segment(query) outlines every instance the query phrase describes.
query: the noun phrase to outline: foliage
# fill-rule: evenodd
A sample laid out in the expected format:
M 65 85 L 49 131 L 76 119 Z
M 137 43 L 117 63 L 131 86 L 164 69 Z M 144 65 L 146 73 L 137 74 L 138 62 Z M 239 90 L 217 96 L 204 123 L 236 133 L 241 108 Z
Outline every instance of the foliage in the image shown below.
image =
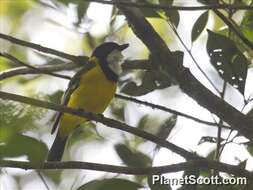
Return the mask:
M 112 189 L 133 190 L 137 190 L 141 188 L 142 187 L 141 185 L 131 181 L 123 179 L 117 178 L 113 178 L 115 179 L 110 179 L 96 180 L 89 182 L 88 183 L 83 185 L 76 190 L 105 190 Z
M 220 76 L 225 80 L 223 81 L 230 83 L 234 88 L 238 89 L 241 93 L 242 94 L 244 94 L 245 85 L 247 74 L 248 64 L 249 64 L 246 58 L 243 54 L 244 53 L 240 52 L 233 41 L 222 35 L 217 34 L 209 30 L 208 31 L 207 52 L 208 52 L 210 59 L 210 60 L 212 64 L 218 72 Z
M 208 19 L 208 11 L 205 11 L 205 12 L 201 14 L 195 23 L 192 30 L 191 37 L 192 42 L 194 42 L 199 36 L 204 29 L 207 23 Z
M 149 55 L 143 45 L 133 34 L 126 20 L 122 19 L 123 13 L 115 7 L 106 11 L 110 12 L 109 21 L 103 20 L 98 21 L 91 16 L 99 16 L 100 12 L 90 8 L 98 4 L 80 0 L 66 0 L 44 1 L 30 0 L 16 1 L 7 0 L 0 2 L 0 30 L 22 39 L 40 44 L 60 48 L 56 45 L 65 46 L 61 51 L 73 54 L 83 54 L 88 56 L 97 45 L 105 41 L 116 41 L 120 43 L 130 43 L 130 49 L 126 57 L 130 59 L 143 59 L 147 60 L 148 67 L 144 69 L 124 69 L 124 75 L 119 83 L 119 91 L 127 95 L 150 101 L 155 104 L 176 105 L 180 103 L 181 99 L 178 91 L 178 82 L 171 77 L 171 62 L 161 65 L 154 59 L 154 55 Z M 205 10 L 197 12 L 198 17 L 189 27 L 188 23 L 191 18 L 186 18 L 182 12 L 177 10 L 155 9 L 141 7 L 140 11 L 153 26 L 156 32 L 161 36 L 172 51 L 173 60 L 191 71 L 199 82 L 205 84 L 195 71 L 188 58 L 188 53 L 197 60 L 202 56 L 191 50 L 198 48 L 200 43 L 204 43 L 211 64 L 198 63 L 200 68 L 208 68 L 203 71 L 210 77 L 216 87 L 220 87 L 219 78 L 242 94 L 245 108 L 251 100 L 246 98 L 251 92 L 252 88 L 247 88 L 247 84 L 252 74 L 251 67 L 253 52 L 235 33 L 215 16 L 213 10 Z M 48 152 L 47 141 L 51 136 L 50 132 L 55 116 L 51 111 L 28 105 L 6 101 L 0 99 L 0 159 L 27 159 L 35 166 L 41 166 Z M 228 144 L 234 144 L 249 152 L 249 158 L 253 157 L 253 145 L 252 140 L 238 144 L 234 138 L 228 142 L 226 130 L 222 130 L 222 136 L 218 137 L 216 133 L 212 133 L 213 128 L 204 128 L 205 133 L 200 138 L 195 147 L 188 147 L 188 140 L 198 134 L 194 125 L 181 117 L 165 113 L 155 115 L 156 110 L 147 111 L 145 106 L 129 104 L 129 101 L 114 99 L 106 113 L 114 119 L 119 120 L 158 137 L 176 144 L 185 145 L 189 151 L 196 151 L 199 147 L 212 146 L 206 158 L 210 160 L 216 159 L 216 143 L 221 142 L 222 150 Z M 118 131 L 112 132 L 103 126 L 91 122 L 83 124 L 71 134 L 66 150 L 67 160 L 73 159 L 73 154 L 79 158 L 100 157 L 100 146 L 110 146 L 121 164 L 133 168 L 143 168 L 156 166 L 156 159 L 163 150 L 159 145 L 153 144 L 137 136 L 129 136 Z M 172 190 L 171 185 L 151 184 L 151 176 L 130 176 L 106 174 L 89 178 L 86 172 L 60 170 L 51 172 L 47 171 L 41 173 L 46 176 L 46 182 L 50 180 L 61 189 L 94 190 L 136 190 L 144 188 L 154 190 Z M 63 93 L 68 82 L 46 75 L 22 75 L 8 79 L 2 80 L 0 84 L 0 90 L 24 94 L 59 104 Z M 67 61 L 63 59 L 47 58 L 51 55 L 44 54 L 10 43 L 4 43 L 0 38 L 0 50 L 11 54 L 24 62 L 37 67 L 45 65 L 57 65 Z M 242 11 L 223 9 L 221 12 L 231 21 L 237 31 L 241 32 L 247 39 L 253 43 L 253 10 Z M 250 185 L 243 187 L 236 185 L 221 186 L 193 185 L 183 185 L 177 189 L 195 190 L 210 189 L 251 189 Z M 240 0 L 236 1 L 224 0 L 197 0 L 203 5 L 210 5 L 220 3 L 225 3 L 235 5 L 253 5 L 253 0 Z M 197 177 L 202 176 L 211 177 L 214 172 L 209 169 L 204 170 L 196 168 L 183 171 L 182 177 L 193 175 Z M 10 70 L 16 70 L 21 66 L 0 56 L 0 75 Z M 185 1 L 161 0 L 144 0 L 140 3 L 162 5 L 160 6 L 185 5 Z M 25 173 L 18 177 L 7 172 L 19 185 L 21 190 L 23 189 L 23 181 L 32 180 L 29 175 Z M 176 138 L 183 127 L 190 127 L 189 134 L 178 142 Z M 235 159 L 239 167 L 248 169 L 248 159 Z M 44 44 L 36 38 L 44 35 L 53 43 Z M 33 24 L 37 26 L 41 24 L 46 30 L 33 32 Z M 59 73 L 71 76 L 75 71 L 66 70 Z M 209 71 L 211 65 L 220 76 L 215 76 Z M 235 96 L 232 92 L 225 88 L 226 95 L 230 98 Z M 229 100 L 232 105 L 238 108 L 239 97 L 235 101 Z M 164 158 L 171 163 L 177 162 L 173 156 Z M 188 105 L 183 101 L 180 108 L 183 113 Z M 63 43 L 61 36 L 68 38 L 73 37 Z M 209 26 L 213 22 L 220 22 L 220 25 Z M 154 103 L 152 97 L 158 94 L 158 98 Z M 52 37 L 51 31 L 56 31 L 57 35 Z M 190 42 L 191 48 L 187 49 L 187 42 Z M 198 88 L 196 94 L 202 94 Z M 89 150 L 95 155 L 88 155 Z M 181 38 L 177 39 L 176 31 Z M 104 5 L 105 10 L 110 6 Z M 0 169 L 1 174 L 6 171 Z M 201 40 L 207 38 L 207 42 Z M 248 116 L 253 114 L 249 111 Z M 81 45 L 77 48 L 79 41 Z M 0 174 L 0 185 L 2 179 Z M 92 14 L 90 10 L 96 12 Z

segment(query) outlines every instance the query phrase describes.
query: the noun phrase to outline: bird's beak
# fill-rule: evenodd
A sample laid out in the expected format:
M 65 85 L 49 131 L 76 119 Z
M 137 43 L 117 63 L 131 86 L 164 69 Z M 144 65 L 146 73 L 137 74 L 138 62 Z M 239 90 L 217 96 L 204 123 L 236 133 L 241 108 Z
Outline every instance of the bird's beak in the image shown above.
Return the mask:
M 122 51 L 128 47 L 130 45 L 128 44 L 123 44 L 121 45 L 120 46 L 120 51 Z

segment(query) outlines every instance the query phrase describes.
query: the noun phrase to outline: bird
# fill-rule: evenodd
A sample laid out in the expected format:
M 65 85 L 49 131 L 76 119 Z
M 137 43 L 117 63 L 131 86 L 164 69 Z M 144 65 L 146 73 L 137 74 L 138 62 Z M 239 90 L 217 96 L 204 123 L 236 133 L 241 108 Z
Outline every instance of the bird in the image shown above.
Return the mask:
M 68 87 L 63 96 L 61 104 L 72 108 L 79 109 L 89 112 L 97 114 L 102 114 L 107 107 L 114 96 L 116 91 L 117 83 L 119 76 L 122 72 L 121 63 L 123 59 L 122 51 L 126 49 L 130 44 L 124 44 L 120 45 L 114 42 L 105 42 L 95 48 L 92 54 L 88 60 L 88 63 L 92 63 L 94 66 L 89 70 L 85 69 L 85 67 L 76 72 L 69 82 Z M 61 161 L 64 151 L 67 140 L 70 133 L 82 123 L 88 122 L 87 118 L 76 116 L 66 113 L 58 112 L 54 121 L 51 133 L 53 134 L 56 130 L 58 128 L 57 134 L 49 152 L 47 157 L 47 161 Z

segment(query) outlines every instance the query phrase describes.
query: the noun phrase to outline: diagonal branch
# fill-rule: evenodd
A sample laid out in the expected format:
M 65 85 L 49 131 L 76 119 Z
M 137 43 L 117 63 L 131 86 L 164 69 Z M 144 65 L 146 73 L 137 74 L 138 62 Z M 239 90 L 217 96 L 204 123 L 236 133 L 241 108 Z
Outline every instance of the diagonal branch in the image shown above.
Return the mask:
M 28 47 L 34 49 L 38 50 L 39 51 L 44 53 L 56 55 L 62 58 L 64 58 L 73 61 L 75 63 L 77 62 L 78 64 L 81 60 L 83 62 L 87 61 L 87 57 L 83 56 L 76 56 L 72 55 L 59 51 L 49 48 L 36 44 L 21 40 L 18 39 L 8 35 L 1 33 L 0 34 L 0 38 L 1 38 L 8 41 L 19 45 Z
M 31 65 L 27 64 L 23 62 L 11 55 L 7 53 L 1 53 L 0 51 L 0 56 L 4 57 L 10 60 L 15 63 L 15 64 L 24 66 L 28 68 L 29 68 L 35 72 L 39 73 L 40 72 L 41 72 L 38 68 Z M 71 78 L 71 77 L 55 73 L 47 71 L 48 70 L 44 70 L 43 74 L 45 74 L 60 78 L 62 78 L 70 80 Z M 0 73 L 0 77 L 1 79 L 1 75 Z
M 215 161 L 201 159 L 201 160 L 190 161 L 174 164 L 162 166 L 153 167 L 139 168 L 120 166 L 111 165 L 86 162 L 69 161 L 65 162 L 47 162 L 42 165 L 44 166 L 33 166 L 30 162 L 18 161 L 4 160 L 0 160 L 0 167 L 18 168 L 27 170 L 30 169 L 37 169 L 41 170 L 46 169 L 77 169 L 90 170 L 107 172 L 114 173 L 132 175 L 152 175 L 168 173 L 183 171 L 187 171 L 198 168 L 201 169 L 215 169 L 219 171 L 228 173 L 236 176 L 240 176 L 248 178 L 248 180 L 253 180 L 253 174 L 250 172 L 242 168 L 241 167 Z
M 25 63 L 19 60 L 13 56 L 9 54 L 0 52 L 0 56 L 7 57 L 5 58 L 9 59 L 15 63 L 18 64 L 26 66 L 27 67 L 20 67 L 12 69 L 10 69 L 1 73 L 0 74 L 0 80 L 1 80 L 15 76 L 19 75 L 30 74 L 47 74 L 61 78 L 70 80 L 69 76 L 57 74 L 56 74 L 52 72 L 58 71 L 77 68 L 78 65 L 69 63 L 53 65 L 46 65 L 35 67 Z M 202 120 L 192 116 L 167 108 L 166 107 L 139 100 L 132 97 L 129 97 L 118 94 L 116 94 L 115 97 L 118 98 L 130 101 L 150 107 L 181 116 L 186 118 L 191 119 L 197 122 L 212 126 L 217 126 L 217 124 L 212 122 Z M 133 60 L 131 61 L 125 61 L 123 65 L 124 69 L 150 69 L 150 64 L 148 60 Z M 222 127 L 227 129 L 231 129 L 227 126 L 222 125 Z
M 101 114 L 95 114 L 87 112 L 83 110 L 79 110 L 71 108 L 65 106 L 52 103 L 22 96 L 14 94 L 1 91 L 0 92 L 0 98 L 2 99 L 16 101 L 18 102 L 27 104 L 44 108 L 54 110 L 59 112 L 70 113 L 70 114 L 86 118 L 93 121 L 99 122 L 111 128 L 118 129 L 135 135 L 150 141 L 162 147 L 169 149 L 187 159 L 187 160 L 192 159 L 199 159 L 200 157 L 194 154 L 163 139 L 146 132 L 134 127 L 132 127 L 124 123 L 108 118 L 105 117 Z
M 95 2 L 103 4 L 116 5 L 124 6 L 125 7 L 129 7 L 144 8 L 160 10 L 171 10 L 190 11 L 208 10 L 210 9 L 215 10 L 219 9 L 238 10 L 252 10 L 253 8 L 253 6 L 245 5 L 237 5 L 221 4 L 217 4 L 198 6 L 181 6 L 169 5 L 155 4 L 139 2 L 133 2 L 125 0 L 123 1 L 118 2 L 114 1 L 96 0 L 86 0 L 84 1 L 91 2 Z
M 145 18 L 138 9 L 134 8 L 130 8 L 118 5 L 116 6 L 121 10 L 128 20 L 129 24 L 133 31 L 136 35 L 147 47 L 151 53 L 154 57 L 158 64 L 165 65 L 169 68 L 167 73 L 174 78 L 178 82 L 181 89 L 187 94 L 195 100 L 199 104 L 218 116 L 220 118 L 230 124 L 233 129 L 238 130 L 241 134 L 250 139 L 253 139 L 253 129 L 252 127 L 253 121 L 245 115 L 240 112 L 233 107 L 229 104 L 215 95 L 197 80 L 191 73 L 188 69 L 183 67 L 182 63 L 181 63 L 174 57 L 172 53 L 167 47 L 167 46 L 151 25 Z M 117 2 L 122 2 L 121 0 L 117 0 Z
M 218 10 L 214 10 L 214 12 L 231 30 L 232 31 L 237 35 L 240 40 L 241 38 L 241 41 L 245 44 L 252 50 L 253 50 L 253 44 L 250 40 L 245 37 L 243 33 L 237 29 L 233 22 L 230 21 L 223 13 Z M 253 11 L 253 8 L 252 9 Z

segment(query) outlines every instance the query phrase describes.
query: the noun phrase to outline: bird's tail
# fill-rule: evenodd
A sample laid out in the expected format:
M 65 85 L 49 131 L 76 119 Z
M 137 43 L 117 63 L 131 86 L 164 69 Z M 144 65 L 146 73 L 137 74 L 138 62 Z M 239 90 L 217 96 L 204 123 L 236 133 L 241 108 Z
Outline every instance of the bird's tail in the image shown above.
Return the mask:
M 58 132 L 51 148 L 48 155 L 47 160 L 48 161 L 61 161 L 61 159 L 63 155 L 64 150 L 66 142 L 67 142 L 67 137 L 61 137 L 59 132 Z

